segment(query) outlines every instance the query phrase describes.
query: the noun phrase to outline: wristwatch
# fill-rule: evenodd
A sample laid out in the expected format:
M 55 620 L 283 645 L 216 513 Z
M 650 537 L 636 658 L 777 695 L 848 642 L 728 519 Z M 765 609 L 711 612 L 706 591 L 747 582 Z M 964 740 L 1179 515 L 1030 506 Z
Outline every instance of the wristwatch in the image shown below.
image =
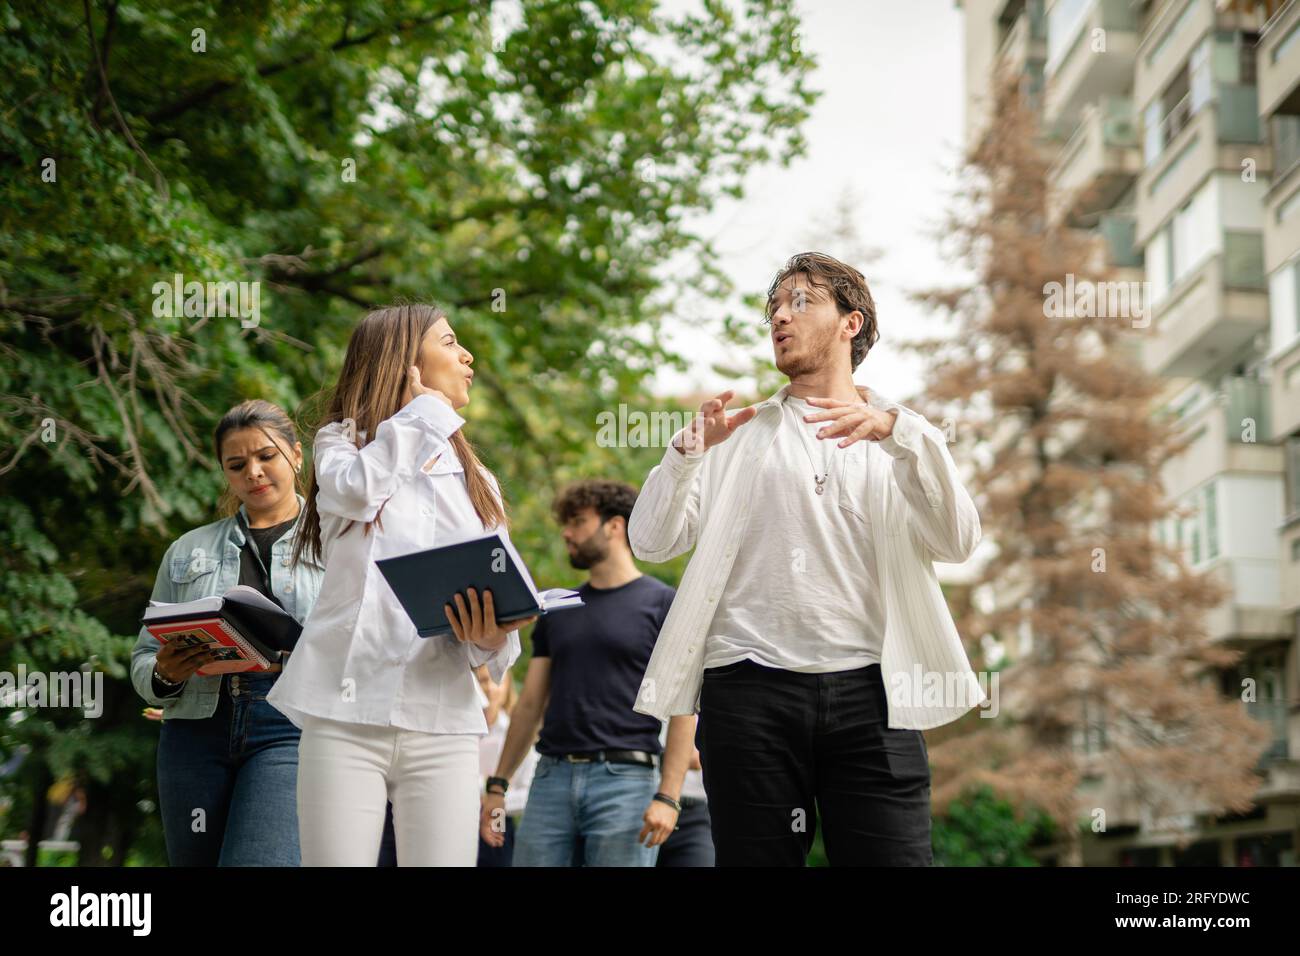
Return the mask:
M 485 789 L 487 793 L 494 793 L 499 795 L 503 795 L 507 792 L 510 781 L 506 778 L 495 776 L 488 776 Z M 498 792 L 491 789 L 494 784 L 502 787 Z

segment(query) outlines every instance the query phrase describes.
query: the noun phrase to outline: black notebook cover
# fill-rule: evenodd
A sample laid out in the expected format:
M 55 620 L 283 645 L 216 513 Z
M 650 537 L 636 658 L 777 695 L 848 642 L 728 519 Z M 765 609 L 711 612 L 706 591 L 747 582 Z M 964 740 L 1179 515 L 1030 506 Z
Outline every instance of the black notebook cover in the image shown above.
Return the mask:
M 531 580 L 509 541 L 497 532 L 486 536 L 443 547 L 380 560 L 376 563 L 422 638 L 454 633 L 443 609 L 446 603 L 454 604 L 454 595 L 475 587 L 480 596 L 486 590 L 491 590 L 498 624 L 545 613 L 530 586 Z

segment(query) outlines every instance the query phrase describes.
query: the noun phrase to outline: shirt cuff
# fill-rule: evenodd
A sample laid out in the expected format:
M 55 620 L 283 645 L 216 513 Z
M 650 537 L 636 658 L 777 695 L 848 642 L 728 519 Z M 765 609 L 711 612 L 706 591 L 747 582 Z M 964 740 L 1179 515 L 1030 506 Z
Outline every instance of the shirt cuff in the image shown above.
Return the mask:
M 891 434 L 877 443 L 880 448 L 896 459 L 902 459 L 917 454 L 917 446 L 921 433 L 921 426 L 915 413 L 910 413 L 893 401 L 879 406 L 883 412 L 897 411 Z
M 676 478 L 681 479 L 692 477 L 698 470 L 702 464 L 707 450 L 698 454 L 689 454 L 679 450 L 673 445 L 686 433 L 690 426 L 688 425 L 676 433 L 670 441 L 663 458 L 662 463 L 667 471 Z
M 518 629 L 508 632 L 506 642 L 499 648 L 494 651 L 482 649 L 473 644 L 466 644 L 471 670 L 481 666 L 487 664 L 489 675 L 494 683 L 501 683 L 510 668 L 520 656 L 521 646 Z
M 449 437 L 465 424 L 465 420 L 446 403 L 432 395 L 418 395 L 400 409 L 397 414 L 417 417 L 431 425 L 438 434 L 444 437 Z

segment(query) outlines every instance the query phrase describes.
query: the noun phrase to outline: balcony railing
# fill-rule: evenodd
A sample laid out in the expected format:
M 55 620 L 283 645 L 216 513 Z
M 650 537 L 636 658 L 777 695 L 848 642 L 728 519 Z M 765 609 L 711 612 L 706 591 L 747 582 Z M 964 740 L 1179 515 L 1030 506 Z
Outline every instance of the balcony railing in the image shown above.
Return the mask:
M 1053 72 L 1060 63 L 1069 57 L 1070 53 L 1086 33 L 1085 24 L 1094 16 L 1093 24 L 1107 31 L 1124 32 L 1135 32 L 1138 26 L 1137 15 L 1129 0 L 1060 0 L 1047 16 L 1047 33 L 1049 72 Z
M 1160 121 L 1144 130 L 1144 161 L 1148 166 L 1161 156 L 1172 141 L 1188 126 L 1204 105 L 1213 102 L 1216 106 L 1217 140 L 1226 143 L 1260 143 L 1261 131 L 1258 114 L 1258 89 L 1252 85 L 1216 83 L 1208 100 L 1195 102 L 1192 90 L 1178 100 Z
M 1288 711 L 1287 700 L 1258 700 L 1247 705 L 1248 714 L 1271 728 L 1273 736 L 1268 748 L 1259 758 L 1256 769 L 1264 769 L 1275 761 L 1286 759 L 1288 755 L 1288 734 L 1287 725 Z
M 1244 435 L 1250 434 L 1243 423 L 1249 421 L 1254 423 L 1253 434 L 1256 442 L 1264 441 L 1271 434 L 1270 417 L 1270 391 L 1267 383 L 1252 378 L 1229 377 L 1222 384 L 1225 431 L 1229 441 L 1242 443 Z
M 1007 30 L 999 48 L 999 58 L 1010 58 L 1012 54 L 1022 51 L 1028 52 L 1032 44 L 1043 42 L 1047 39 L 1046 19 L 1043 8 L 1043 0 L 1030 0 L 1016 16 Z
M 1300 161 L 1300 115 L 1277 114 L 1272 117 L 1272 143 L 1274 155 L 1274 177 L 1277 182 Z
M 1113 266 L 1123 268 L 1140 268 L 1143 264 L 1143 254 L 1136 244 L 1136 221 L 1134 216 L 1130 214 L 1106 213 L 1099 218 L 1098 231 L 1106 243 L 1110 262 Z
M 1136 115 L 1133 102 L 1129 97 L 1104 97 L 1100 101 L 1103 141 L 1107 146 L 1134 147 L 1138 144 Z
M 1218 136 L 1221 142 L 1236 143 L 1258 143 L 1260 139 L 1260 129 L 1258 113 L 1258 88 L 1253 85 L 1218 83 L 1216 88 Z
M 1267 289 L 1267 280 L 1264 268 L 1264 249 L 1262 232 L 1225 231 L 1223 236 L 1224 280 L 1225 288 L 1252 291 L 1262 291 Z

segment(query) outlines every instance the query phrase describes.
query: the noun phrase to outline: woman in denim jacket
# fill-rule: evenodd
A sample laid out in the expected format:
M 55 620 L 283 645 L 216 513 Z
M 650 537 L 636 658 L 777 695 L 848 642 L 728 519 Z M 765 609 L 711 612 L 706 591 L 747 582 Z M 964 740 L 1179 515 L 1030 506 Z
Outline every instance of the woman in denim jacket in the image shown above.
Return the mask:
M 143 628 L 132 653 L 132 682 L 147 704 L 164 709 L 156 763 L 160 805 L 169 862 L 175 866 L 300 865 L 296 797 L 299 729 L 264 699 L 281 672 L 282 661 L 265 672 L 203 676 L 194 673 L 210 659 L 207 650 L 164 647 Z M 298 485 L 303 453 L 293 424 L 282 408 L 265 401 L 248 401 L 229 410 L 217 424 L 214 448 L 228 483 L 227 498 L 240 501 L 237 513 L 183 534 L 166 551 L 157 574 L 151 599 L 163 602 L 183 602 L 223 594 L 238 583 L 254 586 L 301 622 L 306 620 L 319 592 L 323 569 L 306 561 L 290 565 L 303 501 Z

